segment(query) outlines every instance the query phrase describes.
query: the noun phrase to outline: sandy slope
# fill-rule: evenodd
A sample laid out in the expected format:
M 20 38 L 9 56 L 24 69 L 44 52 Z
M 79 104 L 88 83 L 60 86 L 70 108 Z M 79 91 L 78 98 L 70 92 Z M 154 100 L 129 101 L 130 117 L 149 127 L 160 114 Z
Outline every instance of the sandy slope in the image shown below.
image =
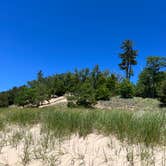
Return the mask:
M 58 166 L 125 166 L 134 165 L 138 166 L 151 165 L 161 166 L 165 166 L 166 162 L 166 148 L 162 147 L 149 148 L 145 148 L 145 146 L 141 145 L 129 145 L 126 143 L 122 143 L 113 136 L 107 136 L 99 135 L 94 133 L 89 135 L 85 138 L 81 138 L 77 135 L 73 135 L 69 138 L 67 138 L 60 140 L 50 137 L 46 134 L 41 134 L 40 125 L 38 125 L 31 128 L 19 128 L 15 126 L 9 127 L 5 132 L 1 133 L 0 143 L 1 147 L 0 154 L 0 165 L 19 166 L 23 165 L 36 166 L 49 166 L 53 165 Z M 23 136 L 18 141 L 16 135 L 20 135 Z
M 62 103 L 66 104 L 67 102 L 67 98 L 64 96 L 60 96 L 62 97 L 53 98 L 48 101 L 44 101 L 40 107 L 39 108 L 49 107 L 50 106 L 54 106 L 60 104 L 64 104 Z

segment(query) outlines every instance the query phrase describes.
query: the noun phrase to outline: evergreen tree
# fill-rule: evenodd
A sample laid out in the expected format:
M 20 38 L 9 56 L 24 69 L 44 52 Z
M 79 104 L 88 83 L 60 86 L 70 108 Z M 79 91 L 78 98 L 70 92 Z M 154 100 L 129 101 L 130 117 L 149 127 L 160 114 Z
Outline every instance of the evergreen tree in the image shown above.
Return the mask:
M 108 77 L 107 80 L 106 84 L 108 89 L 109 89 L 110 93 L 110 96 L 115 96 L 119 94 L 119 84 L 118 79 L 114 74 L 110 74 L 112 75 Z
M 137 56 L 138 51 L 133 49 L 133 45 L 132 41 L 128 40 L 125 40 L 122 44 L 121 49 L 123 49 L 123 53 L 122 53 L 119 55 L 122 60 L 123 61 L 119 64 L 120 68 L 121 69 L 125 71 L 126 73 L 126 80 L 127 78 L 130 82 L 131 75 L 132 77 L 134 73 L 133 70 L 132 66 L 137 64 L 136 58 Z
M 99 66 L 100 65 L 96 65 L 93 69 L 91 73 L 91 78 L 92 86 L 95 90 L 96 89 L 98 85 L 99 77 L 101 73 Z
M 44 79 L 44 75 L 42 71 L 40 70 L 37 74 L 37 80 L 38 82 L 42 82 Z
M 139 79 L 137 85 L 136 92 L 137 96 L 146 97 L 154 98 L 158 96 L 158 88 L 160 85 L 162 81 L 162 80 L 166 79 L 166 74 L 165 72 L 160 69 L 162 69 L 166 67 L 166 58 L 162 57 L 155 56 L 151 56 L 147 58 L 147 63 L 145 68 L 141 73 L 139 76 Z

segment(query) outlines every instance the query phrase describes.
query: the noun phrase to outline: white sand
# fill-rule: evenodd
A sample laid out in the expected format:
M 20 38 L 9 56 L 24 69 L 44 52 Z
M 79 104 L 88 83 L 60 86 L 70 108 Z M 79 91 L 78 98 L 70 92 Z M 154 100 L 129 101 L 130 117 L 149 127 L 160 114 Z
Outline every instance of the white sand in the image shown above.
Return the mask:
M 149 149 L 142 145 L 129 145 L 126 143 L 122 143 L 113 136 L 107 136 L 99 135 L 94 133 L 89 135 L 85 138 L 81 138 L 77 135 L 73 135 L 69 138 L 65 138 L 64 140 L 60 140 L 53 138 L 48 138 L 46 134 L 41 134 L 40 129 L 40 124 L 31 128 L 22 129 L 15 126 L 9 127 L 8 132 L 1 133 L 0 143 L 3 147 L 0 152 L 0 165 L 17 166 L 26 165 L 26 162 L 23 162 L 23 158 L 29 158 L 30 160 L 27 165 L 30 166 L 51 166 L 51 164 L 57 166 L 128 166 L 132 165 L 137 166 L 151 165 L 160 166 L 166 166 L 166 147 L 156 147 L 152 150 L 150 147 Z M 19 132 L 23 137 L 20 141 L 13 143 L 14 138 L 16 138 L 11 136 Z M 140 159 L 142 155 L 142 160 Z M 4 135 L 4 137 L 1 136 Z
M 60 104 L 64 104 L 62 103 L 67 104 L 67 98 L 64 96 L 60 96 L 62 97 L 53 98 L 48 101 L 44 101 L 40 107 L 38 108 L 41 108 L 53 106 Z

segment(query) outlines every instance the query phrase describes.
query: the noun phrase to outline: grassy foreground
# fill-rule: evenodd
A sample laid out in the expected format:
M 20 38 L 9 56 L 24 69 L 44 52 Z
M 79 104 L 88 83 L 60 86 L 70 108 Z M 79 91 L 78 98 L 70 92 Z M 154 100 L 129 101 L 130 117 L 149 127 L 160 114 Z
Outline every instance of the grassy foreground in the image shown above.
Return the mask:
M 96 110 L 94 109 L 90 110 L 81 108 L 79 109 L 72 109 L 60 107 L 53 108 L 33 109 L 0 109 L 0 131 L 8 125 L 19 125 L 23 126 L 28 125 L 41 124 L 43 132 L 49 132 L 53 133 L 56 137 L 60 137 L 69 136 L 74 133 L 79 133 L 80 136 L 85 136 L 93 132 L 101 133 L 105 135 L 115 135 L 118 139 L 127 141 L 130 143 L 144 143 L 147 145 L 166 145 L 166 112 L 162 111 L 152 112 L 135 112 L 112 110 L 114 111 L 102 110 Z

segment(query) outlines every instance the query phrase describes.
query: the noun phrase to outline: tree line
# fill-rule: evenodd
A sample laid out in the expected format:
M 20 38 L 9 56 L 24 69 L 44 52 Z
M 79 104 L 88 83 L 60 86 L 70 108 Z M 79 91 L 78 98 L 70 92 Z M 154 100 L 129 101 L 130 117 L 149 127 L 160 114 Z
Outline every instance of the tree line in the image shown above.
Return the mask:
M 25 106 L 36 107 L 40 105 L 43 101 L 51 99 L 52 97 L 59 96 L 67 95 L 68 99 L 68 106 L 73 107 L 79 105 L 89 107 L 93 106 L 98 100 L 108 100 L 114 96 L 120 96 L 124 98 L 131 98 L 135 96 L 146 98 L 157 98 L 164 104 L 166 104 L 166 70 L 165 72 L 166 64 L 166 58 L 158 56 L 149 56 L 146 61 L 146 66 L 140 74 L 137 83 L 133 84 L 130 80 L 134 73 L 133 66 L 137 65 L 137 61 L 138 51 L 133 49 L 133 43 L 129 40 L 125 40 L 121 45 L 122 53 L 118 55 L 122 62 L 119 65 L 120 69 L 125 72 L 125 77 L 123 77 L 119 74 L 112 73 L 107 70 L 102 71 L 98 64 L 91 70 L 87 68 L 81 70 L 75 69 L 75 72 L 70 72 L 59 74 L 47 77 L 44 77 L 43 72 L 39 71 L 35 80 L 30 81 L 25 85 L 19 87 L 15 87 L 7 91 L 0 93 L 0 107 L 7 107 L 11 105 Z

